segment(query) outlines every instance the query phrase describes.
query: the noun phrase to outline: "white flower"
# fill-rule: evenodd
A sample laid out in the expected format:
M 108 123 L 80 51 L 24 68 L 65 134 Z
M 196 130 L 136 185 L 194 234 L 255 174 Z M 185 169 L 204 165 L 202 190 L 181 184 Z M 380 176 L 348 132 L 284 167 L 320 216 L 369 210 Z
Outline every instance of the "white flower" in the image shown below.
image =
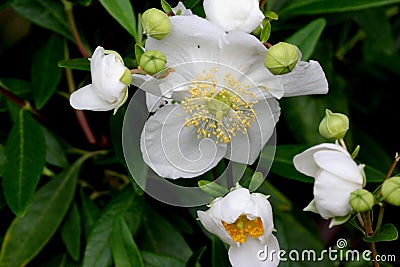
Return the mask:
M 207 19 L 214 23 L 226 31 L 238 30 L 250 33 L 260 25 L 263 20 L 265 16 L 261 11 L 259 7 L 259 0 L 204 0 L 203 6 Z
M 348 217 L 351 213 L 352 209 L 349 203 L 350 192 L 363 187 L 364 179 L 363 164 L 357 165 L 346 150 L 337 144 L 324 143 L 310 148 L 295 156 L 293 160 L 295 168 L 300 172 L 304 174 L 315 178 L 314 189 L 314 199 L 306 209 L 320 214 L 325 219 L 341 217 Z M 335 223 L 332 221 L 331 226 Z
M 106 50 L 99 46 L 95 50 L 90 60 L 92 84 L 87 85 L 72 93 L 70 97 L 70 103 L 73 108 L 97 111 L 106 111 L 119 108 L 125 101 L 128 95 L 128 85 L 130 84 L 132 77 L 129 71 L 125 66 L 122 59 L 118 53 L 114 51 Z
M 214 167 L 224 157 L 233 161 L 248 164 L 254 163 L 262 149 L 271 136 L 280 113 L 279 105 L 275 98 L 297 95 L 327 93 L 328 87 L 324 72 L 317 62 L 299 62 L 292 72 L 284 75 L 273 75 L 264 66 L 264 57 L 266 49 L 255 36 L 239 31 L 234 31 L 227 33 L 209 21 L 194 15 L 192 16 L 171 16 L 172 31 L 166 38 L 160 41 L 149 37 L 145 46 L 146 50 L 158 50 L 166 55 L 171 72 L 165 77 L 157 79 L 151 76 L 133 75 L 133 84 L 154 95 L 174 99 L 179 105 L 165 105 L 149 118 L 142 132 L 141 147 L 145 162 L 160 176 L 170 178 L 195 177 Z M 156 110 L 151 104 L 158 101 L 147 97 L 148 110 Z
M 186 8 L 182 2 L 180 1 L 179 1 L 176 7 L 172 8 L 173 13 L 176 15 L 181 15 L 186 16 L 191 15 L 193 14 L 191 10 L 190 9 L 186 9 Z
M 239 188 L 232 191 L 222 198 L 218 198 L 211 203 L 211 207 L 206 211 L 197 211 L 198 217 L 203 226 L 210 232 L 216 235 L 224 242 L 230 246 L 228 254 L 231 264 L 235 267 L 277 266 L 279 262 L 277 255 L 279 251 L 279 245 L 277 239 L 272 233 L 274 229 L 272 208 L 266 196 L 258 193 L 250 193 L 248 189 L 244 188 Z M 258 258 L 258 251 L 264 250 L 267 245 L 269 251 L 275 250 L 277 257 L 270 257 L 263 261 Z

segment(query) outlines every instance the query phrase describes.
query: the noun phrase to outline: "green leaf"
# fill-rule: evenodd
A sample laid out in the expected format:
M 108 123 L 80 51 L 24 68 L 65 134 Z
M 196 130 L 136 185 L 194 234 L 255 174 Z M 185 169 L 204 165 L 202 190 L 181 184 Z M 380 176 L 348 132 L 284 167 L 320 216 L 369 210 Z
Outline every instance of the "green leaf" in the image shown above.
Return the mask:
M 191 256 L 189 260 L 186 264 L 186 267 L 201 266 L 199 260 L 200 262 L 200 259 L 206 249 L 206 246 L 204 246 L 199 249 Z
M 58 66 L 60 67 L 73 69 L 77 70 L 81 70 L 90 71 L 90 61 L 87 59 L 89 58 L 73 58 L 75 59 L 63 60 L 58 61 Z
M 271 23 L 268 21 L 267 21 L 264 26 L 261 32 L 260 36 L 260 40 L 262 43 L 267 42 L 270 36 L 271 30 Z
M 54 234 L 61 223 L 63 218 L 67 212 L 73 198 L 80 168 L 85 158 L 82 157 L 71 166 L 54 177 L 36 192 L 28 209 L 23 217 L 16 217 L 8 229 L 2 245 L 0 257 L 0 267 L 18 267 L 26 265 L 29 261 L 35 257 Z
M 64 49 L 63 46 L 63 40 L 59 35 L 53 34 L 43 45 L 40 50 L 36 52 L 33 56 L 32 66 L 31 71 L 31 79 L 35 105 L 37 109 L 41 109 L 46 103 L 54 93 L 61 78 L 62 73 L 60 68 L 57 67 L 57 62 L 63 58 Z
M 367 164 L 364 168 L 367 180 L 367 183 L 379 183 L 384 181 L 386 176 L 384 173 L 368 165 Z
M 228 253 L 227 249 L 225 248 L 224 244 L 217 236 L 213 235 L 212 238 L 212 267 L 227 267 L 231 266 L 229 262 Z
M 15 123 L 8 137 L 5 148 L 6 162 L 4 168 L 2 185 L 3 185 L 5 197 L 9 206 L 16 215 L 20 216 L 24 214 L 30 202 L 44 167 L 46 152 L 45 141 L 41 126 L 31 117 L 30 113 L 20 108 L 18 120 Z
M 23 98 L 27 98 L 30 96 L 31 92 L 31 85 L 29 82 L 22 80 L 10 78 L 1 78 L 0 81 L 0 86 L 10 91 L 17 96 Z
M 264 16 L 269 19 L 276 20 L 278 20 L 279 16 L 274 12 L 270 10 L 264 12 Z
M 135 44 L 135 56 L 138 66 L 140 61 L 141 56 L 145 53 L 145 49 L 140 45 L 139 44 Z
M 3 145 L 1 143 L 0 145 L 0 177 L 4 176 L 3 175 L 3 171 L 6 157 L 5 154 L 5 150 Z
M 297 45 L 302 52 L 302 60 L 306 60 L 310 59 L 321 35 L 323 30 L 326 25 L 326 20 L 322 17 L 311 22 L 299 30 L 293 35 L 286 39 L 286 42 Z
M 161 0 L 161 5 L 164 12 L 167 13 L 172 11 L 172 8 L 171 7 L 166 0 Z
M 199 180 L 198 183 L 199 188 L 209 195 L 216 197 L 220 197 L 228 193 L 229 191 L 228 189 L 214 182 L 211 182 L 207 180 Z
M 88 239 L 90 233 L 96 221 L 99 218 L 100 212 L 101 214 L 100 210 L 92 200 L 87 197 L 84 193 L 82 189 L 80 190 L 81 202 L 81 209 L 83 225 L 86 239 Z
M 136 24 L 136 20 L 130 0 L 100 0 L 100 2 L 103 6 L 114 19 L 118 21 L 123 28 L 128 31 L 129 34 L 136 40 L 138 39 L 138 35 L 136 31 L 137 27 Z
M 185 267 L 185 262 L 179 259 L 169 256 L 152 252 L 146 251 L 141 251 L 142 258 L 144 263 L 146 267 Z
M 177 258 L 186 262 L 192 256 L 192 251 L 180 232 L 168 221 L 162 216 L 153 210 L 150 206 L 146 206 L 141 227 L 138 233 L 138 245 L 141 249 L 171 256 Z
M 293 162 L 293 157 L 298 154 L 310 147 L 306 145 L 277 145 L 275 154 L 274 161 L 271 167 L 271 172 L 280 176 L 286 178 L 297 180 L 303 182 L 307 182 L 311 183 L 315 181 L 313 178 L 306 176 L 295 169 Z
M 40 26 L 58 33 L 71 40 L 73 39 L 61 1 L 47 0 L 14 0 L 10 6 L 17 12 L 24 17 L 36 24 Z
M 255 172 L 252 177 L 248 188 L 250 192 L 256 191 L 258 187 L 263 183 L 265 179 L 262 173 L 260 172 Z
M 139 267 L 144 266 L 140 253 L 136 244 L 133 239 L 132 234 L 127 224 L 122 216 L 118 216 L 114 221 L 112 227 L 111 242 L 112 254 L 114 261 L 115 267 Z
M 398 239 L 398 231 L 396 227 L 392 224 L 388 223 L 388 224 L 383 224 L 379 231 L 374 236 L 370 237 L 364 236 L 363 239 L 366 242 L 374 242 L 389 241 L 393 241 Z
M 290 5 L 283 9 L 279 12 L 280 16 L 294 15 L 317 14 L 330 13 L 341 12 L 345 12 L 358 10 L 381 6 L 393 4 L 400 2 L 399 0 L 382 0 L 378 1 L 374 0 L 337 0 L 333 1 L 329 0 L 310 0 L 306 1 L 295 1 Z
M 288 211 L 292 210 L 292 204 L 290 200 L 281 192 L 273 186 L 270 182 L 266 181 L 265 180 L 259 188 L 258 187 L 258 192 L 262 193 L 266 195 L 270 196 L 269 200 L 274 207 L 278 210 L 284 211 Z
M 45 139 L 46 149 L 47 147 L 46 154 L 46 162 L 55 166 L 63 168 L 67 167 L 69 165 L 65 152 L 56 138 L 53 133 L 50 132 L 47 128 L 43 127 L 42 128 Z
M 103 266 L 106 267 L 110 265 L 112 261 L 111 242 L 112 229 L 114 220 L 119 216 L 124 215 L 126 211 L 139 197 L 131 191 L 127 190 L 113 198 L 111 202 L 107 206 L 99 218 L 95 223 L 88 239 L 84 254 L 83 267 L 99 267 Z
M 79 211 L 75 202 L 73 204 L 61 228 L 61 236 L 64 243 L 70 256 L 76 261 L 78 261 L 80 257 L 81 239 L 81 219 Z

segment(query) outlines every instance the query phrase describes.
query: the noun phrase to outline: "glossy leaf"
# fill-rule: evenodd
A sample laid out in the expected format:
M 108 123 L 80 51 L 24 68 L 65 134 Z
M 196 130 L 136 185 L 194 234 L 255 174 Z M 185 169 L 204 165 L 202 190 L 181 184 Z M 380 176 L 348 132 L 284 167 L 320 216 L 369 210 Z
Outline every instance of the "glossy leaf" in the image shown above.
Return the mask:
M 147 251 L 141 251 L 141 256 L 142 254 L 143 261 L 146 267 L 185 267 L 185 262 L 179 259 L 169 256 L 162 254 L 158 254 L 153 252 Z
M 194 253 L 191 257 L 186 264 L 186 267 L 190 267 L 194 266 L 198 267 L 202 266 L 200 264 L 200 258 L 201 258 L 203 254 L 206 249 L 206 246 L 203 246 Z
M 136 31 L 137 27 L 136 24 L 136 20 L 130 0 L 99 0 L 103 6 L 115 20 L 117 20 L 124 29 L 127 30 L 130 35 L 136 40 L 138 35 Z
M 63 40 L 59 35 L 53 34 L 33 56 L 33 61 L 31 71 L 32 86 L 34 97 L 35 105 L 37 109 L 41 109 L 46 103 L 54 93 L 61 78 L 62 73 L 62 69 L 57 67 L 57 62 L 63 58 L 64 49 L 63 48 Z
M 9 206 L 16 215 L 20 216 L 24 214 L 30 202 L 44 167 L 45 163 L 46 152 L 45 141 L 41 127 L 31 116 L 31 114 L 20 108 L 18 120 L 15 123 L 8 137 L 5 148 L 6 162 L 4 167 L 2 184 L 4 189 L 4 193 Z
M 80 168 L 85 158 L 81 158 L 70 167 L 66 169 L 53 178 L 36 192 L 29 207 L 24 216 L 15 218 L 8 229 L 2 245 L 0 256 L 0 267 L 19 267 L 25 265 L 37 255 L 54 234 L 61 223 L 63 218 L 67 212 L 73 198 Z
M 260 37 L 260 41 L 264 43 L 265 42 L 267 42 L 270 36 L 271 30 L 271 23 L 268 21 L 267 21 L 264 26 L 261 32 Z
M 68 166 L 69 164 L 65 153 L 59 142 L 56 138 L 54 134 L 50 132 L 47 128 L 43 127 L 42 128 L 45 139 L 46 149 L 46 162 L 55 166 L 56 166 L 64 168 Z
M 227 267 L 231 266 L 229 262 L 228 253 L 227 249 L 225 248 L 224 244 L 218 237 L 213 235 L 212 238 L 212 267 Z
M 306 60 L 310 59 L 313 52 L 322 33 L 322 32 L 326 25 L 326 20 L 322 17 L 311 22 L 299 30 L 293 35 L 286 39 L 286 42 L 293 44 L 299 47 L 302 53 L 302 60 L 306 61 Z
M 73 59 L 65 60 L 61 60 L 57 63 L 59 67 L 68 68 L 77 70 L 81 70 L 90 71 L 90 61 L 86 58 L 75 58 Z
M 364 236 L 363 239 L 364 241 L 369 242 L 376 242 L 389 241 L 393 241 L 398 239 L 398 231 L 396 227 L 392 224 L 388 223 L 383 225 L 382 226 L 379 231 L 374 236 L 370 237 Z
M 23 98 L 28 98 L 31 94 L 31 86 L 30 82 L 23 80 L 11 78 L 0 78 L 0 86 L 10 91 L 17 96 Z
M 112 226 L 111 243 L 112 254 L 115 266 L 118 267 L 143 267 L 144 265 L 140 253 L 136 244 L 133 239 L 132 234 L 123 216 L 118 216 L 114 221 Z
M 91 231 L 97 219 L 98 219 L 101 212 L 99 208 L 97 207 L 95 203 L 84 194 L 83 190 L 80 190 L 81 202 L 81 211 L 84 230 L 86 239 L 88 238 Z
M 67 20 L 65 13 L 64 8 L 61 1 L 45 0 L 14 0 L 10 6 L 21 15 L 36 24 L 40 26 L 58 33 L 71 40 L 73 40 L 72 36 Z
M 205 180 L 200 180 L 198 183 L 200 189 L 204 191 L 206 193 L 212 196 L 216 197 L 220 197 L 224 195 L 230 191 L 226 188 L 214 182 L 212 182 Z
M 311 0 L 307 1 L 293 1 L 293 3 L 285 8 L 279 12 L 280 16 L 287 15 L 296 15 L 332 13 L 339 12 L 345 12 L 358 10 L 370 8 L 392 4 L 399 3 L 399 0 L 382 0 L 378 1 L 374 0 L 340 0 L 332 1 L 326 0 L 322 1 L 318 0 Z
M 164 12 L 167 13 L 172 11 L 172 9 L 168 2 L 165 0 L 161 0 L 161 5 Z
M 107 206 L 99 218 L 95 223 L 88 239 L 83 261 L 83 267 L 99 267 L 103 266 L 105 267 L 110 265 L 112 261 L 111 242 L 110 243 L 111 238 L 113 222 L 119 216 L 123 215 L 130 206 L 135 202 L 137 197 L 132 191 L 127 190 L 115 197 Z
M 3 145 L 1 143 L 0 146 L 0 177 L 4 176 L 3 175 L 3 171 L 5 162 L 5 150 Z
M 79 211 L 77 207 L 76 203 L 73 203 L 72 207 L 67 215 L 63 224 L 61 228 L 61 236 L 64 243 L 70 256 L 76 261 L 78 261 L 80 257 L 81 239 L 81 219 Z

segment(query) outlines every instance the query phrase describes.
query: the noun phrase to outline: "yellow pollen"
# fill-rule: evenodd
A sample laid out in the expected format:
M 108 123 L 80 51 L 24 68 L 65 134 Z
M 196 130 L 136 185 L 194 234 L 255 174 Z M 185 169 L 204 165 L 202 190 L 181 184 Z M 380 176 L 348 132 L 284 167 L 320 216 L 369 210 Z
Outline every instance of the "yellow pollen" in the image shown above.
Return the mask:
M 186 119 L 185 126 L 190 129 L 191 124 L 197 128 L 197 138 L 206 138 L 215 137 L 219 142 L 226 143 L 230 142 L 232 136 L 236 136 L 238 131 L 247 134 L 247 130 L 255 120 L 256 116 L 253 107 L 258 101 L 254 100 L 255 95 L 248 91 L 249 86 L 237 81 L 230 73 L 226 73 L 222 84 L 218 86 L 215 76 L 216 68 L 211 68 L 210 72 L 204 71 L 193 80 L 193 85 L 189 90 L 191 97 L 187 97 L 181 102 L 182 107 L 190 117 Z
M 256 217 L 255 219 L 251 220 L 248 219 L 246 215 L 242 214 L 238 218 L 234 223 L 229 224 L 224 221 L 221 221 L 225 229 L 234 241 L 237 242 L 243 243 L 247 240 L 247 235 L 249 235 L 253 238 L 257 238 L 262 235 L 263 235 L 264 231 L 263 223 L 262 222 L 260 217 Z

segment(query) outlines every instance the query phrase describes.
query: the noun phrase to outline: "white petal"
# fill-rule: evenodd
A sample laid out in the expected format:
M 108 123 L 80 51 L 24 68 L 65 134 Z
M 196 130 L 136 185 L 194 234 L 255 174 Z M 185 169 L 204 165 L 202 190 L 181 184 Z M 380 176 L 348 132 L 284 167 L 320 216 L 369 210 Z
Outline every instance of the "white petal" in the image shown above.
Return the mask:
M 257 239 L 252 238 L 248 238 L 246 242 L 240 247 L 232 246 L 229 249 L 228 253 L 230 261 L 233 267 L 274 267 L 278 266 L 279 262 L 279 252 L 280 250 L 278 241 L 274 235 L 270 235 L 268 239 L 265 244 L 261 244 Z
M 196 177 L 213 168 L 223 157 L 226 151 L 226 146 L 221 144 L 216 145 L 212 140 L 208 139 L 198 140 L 196 131 L 193 127 L 189 130 L 184 126 L 185 120 L 185 112 L 179 105 L 167 105 L 162 108 L 154 115 L 149 118 L 144 127 L 141 138 L 141 148 L 144 160 L 156 173 L 162 177 L 175 179 L 180 177 L 185 178 Z
M 284 90 L 285 94 L 283 95 L 286 97 L 303 95 L 318 94 L 326 94 L 328 91 L 328 83 L 323 70 L 319 63 L 311 60 L 310 62 L 299 61 L 293 71 L 287 74 L 281 75 L 283 80 Z
M 246 164 L 253 164 L 258 157 L 262 149 L 271 137 L 273 133 L 280 114 L 280 109 L 278 101 L 274 99 L 270 99 L 266 100 L 260 100 L 253 108 L 256 114 L 256 121 L 251 123 L 251 125 L 247 132 L 247 134 L 239 133 L 231 139 L 231 144 L 229 147 L 225 157 L 233 161 L 234 161 Z
M 312 147 L 308 149 L 297 155 L 293 158 L 293 162 L 296 169 L 300 172 L 308 176 L 315 177 L 315 176 L 319 169 L 318 165 L 315 162 L 313 157 L 314 153 L 315 153 L 322 150 L 327 150 L 340 151 L 346 153 L 347 153 L 345 149 L 338 145 L 329 143 L 324 143 Z
M 255 212 L 253 212 L 252 216 L 248 216 L 249 219 L 253 219 L 256 217 L 260 217 L 262 221 L 264 229 L 264 231 L 263 235 L 258 238 L 263 244 L 267 241 L 269 236 L 271 235 L 274 228 L 272 207 L 266 196 L 258 193 L 252 193 L 250 197 L 252 200 L 253 204 L 255 208 Z M 247 211 L 246 212 L 246 214 L 250 214 Z
M 171 104 L 172 99 L 164 97 L 157 96 L 149 93 L 146 93 L 146 105 L 148 109 L 149 112 L 154 112 L 158 111 L 161 107 L 166 105 Z
M 255 207 L 252 202 L 250 198 L 250 193 L 248 189 L 244 188 L 239 188 L 232 191 L 223 198 L 221 200 L 221 217 L 216 219 L 223 220 L 229 224 L 234 223 L 240 215 L 241 215 L 247 210 L 252 209 L 251 213 L 255 213 Z
M 362 186 L 363 180 L 362 174 L 359 168 L 357 164 L 353 160 L 348 153 L 345 153 L 337 151 L 319 151 L 314 154 L 314 159 L 316 163 L 320 168 L 325 170 L 349 182 L 356 183 Z
M 174 11 L 175 16 L 180 9 L 180 15 L 185 16 L 193 15 L 191 10 L 190 9 L 186 9 L 186 8 L 182 2 L 180 2 L 182 1 L 178 2 L 177 6 L 173 8 L 172 9 L 173 13 Z
M 127 68 L 124 65 L 114 53 L 108 54 L 104 54 L 104 49 L 101 47 L 97 47 L 91 59 L 90 66 L 91 64 L 91 71 L 92 83 L 94 84 L 98 94 L 104 99 L 110 102 L 115 101 L 125 89 L 126 85 L 120 81 L 120 79 Z
M 70 105 L 75 109 L 82 110 L 105 111 L 111 110 L 118 106 L 118 102 L 114 103 L 110 103 L 110 102 L 103 99 L 98 95 L 96 90 L 93 84 L 89 84 L 72 93 L 70 97 Z
M 349 203 L 349 199 L 350 193 L 357 189 L 362 187 L 361 185 L 344 180 L 337 176 L 325 171 L 321 171 L 318 175 L 314 185 L 314 192 L 315 204 L 318 211 L 321 216 L 326 219 L 339 216 L 344 216 L 348 214 L 351 210 Z
M 168 67 L 188 62 L 205 61 L 212 61 L 218 58 L 219 42 L 223 35 L 225 35 L 224 31 L 215 25 L 208 21 L 195 15 L 192 16 L 174 16 L 170 18 L 172 26 L 172 30 L 167 37 L 160 41 L 153 38 L 148 38 L 145 46 L 146 50 L 158 50 L 166 54 Z

